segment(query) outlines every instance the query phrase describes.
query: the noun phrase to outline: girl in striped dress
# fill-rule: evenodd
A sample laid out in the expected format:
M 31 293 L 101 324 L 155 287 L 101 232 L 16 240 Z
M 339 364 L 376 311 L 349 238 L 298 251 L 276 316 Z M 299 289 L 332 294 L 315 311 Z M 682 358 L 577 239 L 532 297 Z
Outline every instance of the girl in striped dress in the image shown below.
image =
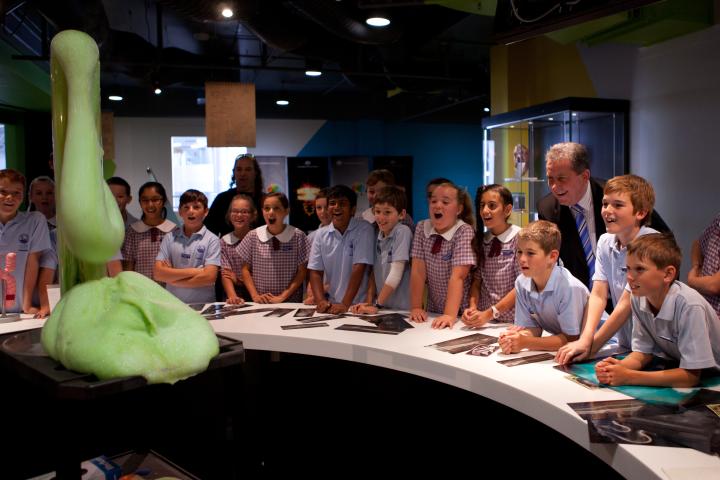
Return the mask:
M 472 327 L 479 327 L 492 320 L 510 323 L 514 322 L 515 288 L 515 280 L 521 273 L 516 257 L 519 227 L 507 222 L 512 212 L 513 202 L 512 194 L 506 187 L 496 184 L 482 186 L 477 199 L 477 214 L 488 231 L 483 233 L 479 228 L 473 244 L 478 260 L 478 265 L 474 273 L 470 296 L 470 306 L 463 313 L 462 319 L 465 324 Z
M 176 227 L 175 223 L 166 219 L 166 210 L 164 205 L 167 200 L 166 192 L 162 184 L 155 182 L 147 182 L 140 187 L 138 196 L 141 207 L 143 213 L 141 219 L 128 226 L 122 248 L 123 269 L 135 271 L 153 279 L 153 269 L 163 237 L 168 233 L 172 232 Z
M 306 235 L 301 231 L 292 226 L 284 224 L 284 219 L 289 213 L 289 201 L 283 193 L 272 193 L 265 196 L 262 207 L 262 211 L 266 224 L 250 232 L 240 244 L 239 250 L 243 265 L 242 271 L 243 279 L 253 301 L 261 303 L 302 302 L 302 284 L 305 278 L 309 253 L 309 246 Z
M 244 304 L 244 298 L 249 298 L 249 294 L 242 281 L 242 262 L 238 249 L 241 242 L 250 230 L 257 217 L 257 211 L 251 197 L 244 194 L 238 194 L 233 197 L 226 215 L 227 222 L 232 225 L 233 231 L 224 235 L 221 239 L 221 280 L 223 289 L 227 298 L 226 302 L 230 304 Z

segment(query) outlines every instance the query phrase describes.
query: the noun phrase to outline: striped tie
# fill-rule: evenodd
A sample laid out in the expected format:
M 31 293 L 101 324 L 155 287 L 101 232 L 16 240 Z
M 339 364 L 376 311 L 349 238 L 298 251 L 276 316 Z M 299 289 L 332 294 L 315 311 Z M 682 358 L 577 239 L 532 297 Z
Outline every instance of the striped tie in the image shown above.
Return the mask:
M 592 279 L 594 275 L 595 267 L 595 257 L 593 252 L 589 229 L 588 230 L 586 219 L 584 213 L 584 209 L 578 204 L 577 204 L 570 208 L 575 212 L 575 221 L 583 249 L 589 272 L 589 285 L 592 289 Z

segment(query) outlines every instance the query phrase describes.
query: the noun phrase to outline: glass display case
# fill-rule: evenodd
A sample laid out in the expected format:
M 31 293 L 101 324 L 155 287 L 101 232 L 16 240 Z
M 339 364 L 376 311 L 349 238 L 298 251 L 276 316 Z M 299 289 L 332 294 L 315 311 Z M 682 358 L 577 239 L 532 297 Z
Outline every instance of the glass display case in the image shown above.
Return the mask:
M 484 142 L 484 184 L 497 183 L 507 186 L 513 195 L 514 209 L 511 221 L 514 225 L 523 226 L 537 218 L 536 202 L 550 192 L 545 177 L 545 152 L 556 143 L 570 141 L 581 143 L 588 149 L 592 176 L 605 179 L 628 172 L 628 145 L 629 101 L 623 100 L 568 97 L 564 99 L 492 116 L 483 120 Z

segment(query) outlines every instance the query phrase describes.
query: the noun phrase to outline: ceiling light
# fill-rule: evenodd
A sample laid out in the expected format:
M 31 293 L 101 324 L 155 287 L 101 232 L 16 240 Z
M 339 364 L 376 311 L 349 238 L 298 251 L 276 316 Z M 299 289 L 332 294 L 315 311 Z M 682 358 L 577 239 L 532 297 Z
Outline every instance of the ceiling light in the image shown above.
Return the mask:
M 123 99 L 123 97 L 122 96 L 114 95 L 110 95 L 108 98 L 109 100 L 114 101 L 122 101 Z
M 490 108 L 488 107 L 484 107 L 484 112 L 490 112 Z
M 313 77 L 317 77 L 322 75 L 322 72 L 319 70 L 313 69 L 309 69 L 305 71 L 305 75 L 308 76 Z
M 554 121 L 554 118 L 553 117 L 549 117 L 548 120 L 550 121 Z
M 156 95 L 160 95 L 162 92 L 163 91 L 159 88 L 155 88 L 154 91 L 154 92 Z
M 222 16 L 226 18 L 230 18 L 233 17 L 234 13 L 232 9 L 225 7 L 227 8 L 223 8 L 221 12 Z
M 381 16 L 372 16 L 368 18 L 367 17 L 366 22 L 367 24 L 374 27 L 385 27 L 389 25 L 391 23 L 389 19 L 385 17 Z
M 287 106 L 289 105 L 289 101 L 286 99 L 279 99 L 275 101 L 278 106 Z

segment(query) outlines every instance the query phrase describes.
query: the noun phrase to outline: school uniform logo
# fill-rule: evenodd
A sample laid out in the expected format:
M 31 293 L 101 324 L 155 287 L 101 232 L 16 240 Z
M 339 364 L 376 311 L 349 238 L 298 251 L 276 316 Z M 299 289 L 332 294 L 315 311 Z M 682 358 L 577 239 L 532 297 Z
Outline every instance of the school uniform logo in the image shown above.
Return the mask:
M 293 246 L 292 245 L 288 243 L 283 243 L 285 244 L 281 244 L 281 251 L 286 252 L 292 251 L 293 250 Z
M 348 249 L 348 254 L 351 258 L 353 256 L 354 250 L 354 242 L 351 241 L 349 244 Z
M 29 247 L 29 235 L 24 233 L 19 235 L 18 239 L 19 245 L 18 250 L 21 251 L 28 251 Z
M 201 245 L 197 247 L 197 261 L 200 262 L 203 260 L 206 249 L 206 247 L 202 245 Z

